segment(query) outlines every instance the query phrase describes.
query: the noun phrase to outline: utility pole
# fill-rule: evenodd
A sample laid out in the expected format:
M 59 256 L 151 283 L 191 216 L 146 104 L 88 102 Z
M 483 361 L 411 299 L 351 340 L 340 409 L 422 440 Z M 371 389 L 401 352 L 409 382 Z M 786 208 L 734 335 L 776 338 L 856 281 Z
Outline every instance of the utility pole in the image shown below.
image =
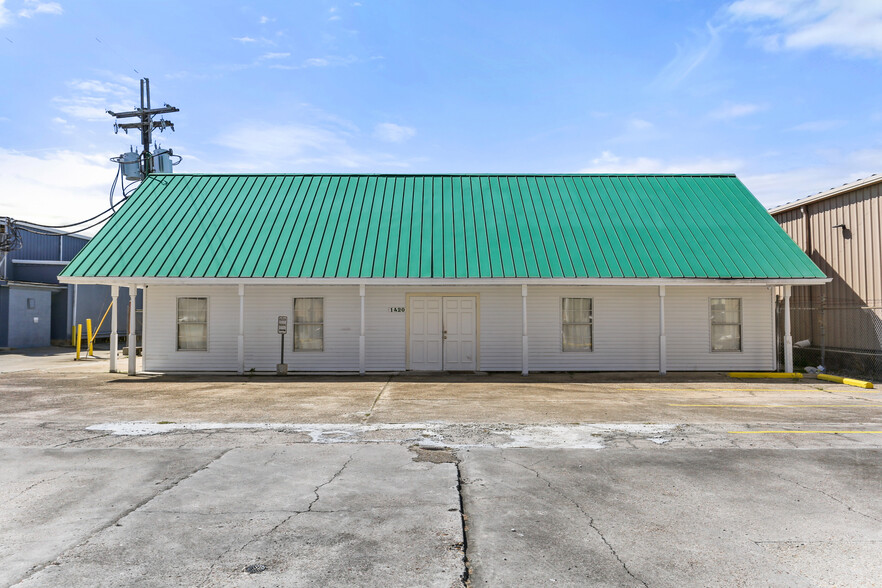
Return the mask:
M 156 121 L 152 120 L 155 115 L 175 112 L 179 112 L 178 108 L 166 104 L 161 108 L 151 108 L 149 78 L 144 78 L 140 80 L 141 92 L 141 107 L 132 111 L 118 112 L 106 111 L 112 116 L 118 119 L 137 117 L 140 121 L 124 123 L 115 122 L 114 127 L 116 133 L 121 128 L 127 133 L 129 129 L 139 129 L 141 134 L 141 143 L 143 148 L 141 169 L 143 177 L 154 171 L 150 148 L 153 129 L 159 129 L 161 133 L 166 127 L 174 130 L 174 124 L 170 121 L 163 119 Z

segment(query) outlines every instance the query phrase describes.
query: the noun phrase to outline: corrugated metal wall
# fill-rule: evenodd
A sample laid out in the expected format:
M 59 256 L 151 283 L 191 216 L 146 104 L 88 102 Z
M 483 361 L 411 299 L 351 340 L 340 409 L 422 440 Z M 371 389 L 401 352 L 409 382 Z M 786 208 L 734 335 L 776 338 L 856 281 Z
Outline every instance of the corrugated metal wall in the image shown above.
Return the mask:
M 882 350 L 882 183 L 876 183 L 772 215 L 782 227 L 832 281 L 822 286 L 794 287 L 791 303 L 794 308 L 815 309 L 815 312 L 801 312 L 793 326 L 794 337 L 810 338 L 813 346 L 820 343 L 821 307 L 823 303 L 826 346 L 834 348 Z

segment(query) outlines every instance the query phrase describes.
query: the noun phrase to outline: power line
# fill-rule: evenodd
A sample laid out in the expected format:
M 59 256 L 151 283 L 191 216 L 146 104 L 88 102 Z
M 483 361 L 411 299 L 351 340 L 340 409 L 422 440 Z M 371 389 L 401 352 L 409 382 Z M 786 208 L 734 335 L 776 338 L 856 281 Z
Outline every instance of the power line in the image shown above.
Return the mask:
M 10 219 L 10 220 L 13 225 L 17 225 L 18 230 L 29 232 L 29 233 L 47 236 L 67 236 L 76 234 L 102 224 L 110 219 L 113 215 L 113 212 L 104 218 L 93 224 L 85 227 L 80 228 L 74 231 L 66 232 L 51 232 L 41 231 L 17 224 L 14 220 Z

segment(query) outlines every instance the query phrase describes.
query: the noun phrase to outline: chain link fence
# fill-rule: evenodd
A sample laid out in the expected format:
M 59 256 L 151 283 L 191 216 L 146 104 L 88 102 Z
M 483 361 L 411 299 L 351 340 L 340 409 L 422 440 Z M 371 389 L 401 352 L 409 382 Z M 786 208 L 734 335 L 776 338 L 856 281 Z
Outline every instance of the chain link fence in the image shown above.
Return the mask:
M 794 347 L 793 352 L 794 370 L 801 371 L 808 366 L 824 366 L 827 372 L 839 375 L 882 381 L 882 300 L 868 306 L 848 305 L 824 300 L 814 305 L 791 306 L 791 330 Z M 776 325 L 779 365 L 783 367 L 784 345 L 784 300 L 777 300 Z

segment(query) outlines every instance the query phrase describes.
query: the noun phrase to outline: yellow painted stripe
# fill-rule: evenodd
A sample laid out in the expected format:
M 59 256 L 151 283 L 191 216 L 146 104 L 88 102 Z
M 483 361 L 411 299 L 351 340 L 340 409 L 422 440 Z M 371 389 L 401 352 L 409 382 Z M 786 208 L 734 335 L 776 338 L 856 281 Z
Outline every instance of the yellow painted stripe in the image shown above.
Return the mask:
M 725 389 L 711 388 L 685 388 L 681 387 L 675 388 L 616 388 L 616 390 L 627 391 L 653 391 L 676 392 L 759 392 L 770 393 L 779 392 L 783 393 L 808 392 L 822 392 L 822 390 L 809 387 L 802 389 L 775 389 L 745 388 L 733 389 L 729 388 Z
M 817 378 L 821 380 L 831 381 L 861 388 L 870 389 L 874 387 L 871 382 L 848 378 L 845 378 L 828 374 L 818 374 Z
M 882 430 L 861 431 L 853 430 L 769 430 L 762 431 L 727 431 L 731 434 L 882 434 Z
M 731 372 L 727 375 L 734 378 L 765 378 L 780 379 L 784 378 L 789 379 L 800 379 L 803 377 L 801 373 L 787 372 Z
M 667 406 L 680 407 L 713 407 L 736 408 L 830 408 L 835 407 L 839 408 L 843 407 L 854 408 L 882 408 L 882 404 L 875 403 L 869 404 L 865 403 L 859 404 L 678 404 L 672 403 Z

